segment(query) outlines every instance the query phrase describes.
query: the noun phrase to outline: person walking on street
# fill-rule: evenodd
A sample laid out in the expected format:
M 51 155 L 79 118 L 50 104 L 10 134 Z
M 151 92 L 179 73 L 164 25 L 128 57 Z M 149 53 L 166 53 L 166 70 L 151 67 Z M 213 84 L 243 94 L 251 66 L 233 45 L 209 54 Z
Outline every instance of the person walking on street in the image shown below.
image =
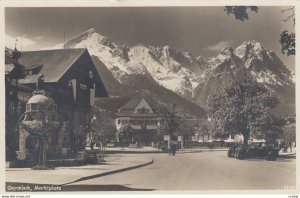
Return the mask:
M 171 144 L 170 148 L 171 146 L 171 149 L 172 155 L 175 156 L 177 148 L 176 144 Z

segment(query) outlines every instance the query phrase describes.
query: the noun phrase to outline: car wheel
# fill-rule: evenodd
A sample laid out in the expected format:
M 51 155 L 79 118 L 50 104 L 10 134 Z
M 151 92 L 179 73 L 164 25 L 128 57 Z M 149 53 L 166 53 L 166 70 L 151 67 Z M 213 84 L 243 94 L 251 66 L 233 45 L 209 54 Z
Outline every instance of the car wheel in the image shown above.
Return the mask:
M 235 151 L 234 155 L 233 155 L 237 160 L 238 158 L 239 151 Z
M 244 153 L 243 152 L 239 152 L 237 156 L 237 159 L 243 160 L 245 157 Z
M 231 157 L 231 153 L 232 152 L 228 151 L 227 155 L 230 159 Z

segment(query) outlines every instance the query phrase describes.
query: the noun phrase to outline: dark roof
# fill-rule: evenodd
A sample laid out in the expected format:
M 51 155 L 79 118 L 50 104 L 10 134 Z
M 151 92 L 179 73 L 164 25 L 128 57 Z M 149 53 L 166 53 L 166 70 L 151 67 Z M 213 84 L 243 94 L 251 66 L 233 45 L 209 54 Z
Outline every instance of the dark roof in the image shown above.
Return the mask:
M 42 66 L 42 68 L 38 75 L 27 76 L 25 79 L 20 80 L 20 83 L 35 83 L 40 75 L 44 75 L 44 82 L 57 82 L 66 72 L 87 49 L 65 49 L 49 50 L 33 51 L 21 52 L 21 57 L 18 62 L 25 67 L 24 69 L 28 68 L 32 68 L 38 66 Z
M 158 112 L 156 111 L 159 110 L 161 106 L 157 101 L 152 98 L 149 92 L 150 91 L 142 90 L 141 90 L 122 107 L 119 110 L 118 114 L 119 116 L 124 115 L 131 115 L 135 109 L 136 107 L 140 102 L 143 98 L 146 101 L 154 112 Z
M 32 93 L 34 90 L 35 89 L 27 85 L 18 83 L 18 84 L 17 88 L 16 87 L 16 80 L 14 79 L 11 80 L 11 87 L 12 85 L 13 89 L 18 89 L 16 90 L 21 91 L 23 91 L 29 94 L 30 95 L 32 95 Z
M 127 97 L 131 95 L 135 94 L 135 91 L 130 90 L 129 87 L 124 84 L 122 84 L 115 78 L 111 72 L 101 61 L 98 57 L 91 55 L 94 64 L 107 91 L 110 96 L 116 96 Z M 121 107 L 119 105 L 119 107 L 117 109 Z
M 37 68 L 39 68 L 43 66 L 44 65 L 40 64 L 38 65 L 27 66 L 23 69 L 26 70 L 31 70 Z
M 139 114 L 132 112 L 127 112 L 121 111 L 123 112 L 118 113 L 118 117 L 129 117 L 127 116 L 134 117 L 142 118 L 149 117 L 147 118 L 152 117 L 158 117 L 162 115 L 158 113 L 149 114 L 148 112 L 148 114 L 144 113 L 145 114 L 141 113 L 137 113 Z
M 6 75 L 10 73 L 11 73 L 11 72 L 15 67 L 13 64 L 9 63 L 7 64 L 5 64 L 5 73 Z

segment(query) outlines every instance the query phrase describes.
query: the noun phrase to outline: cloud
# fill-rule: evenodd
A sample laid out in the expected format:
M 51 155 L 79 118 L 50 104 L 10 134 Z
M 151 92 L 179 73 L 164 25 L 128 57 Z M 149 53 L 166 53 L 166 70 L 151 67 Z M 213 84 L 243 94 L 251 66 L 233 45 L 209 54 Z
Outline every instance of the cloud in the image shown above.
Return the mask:
M 64 44 L 62 43 L 58 43 L 60 44 L 57 44 L 53 46 L 43 47 L 39 49 L 41 50 L 48 50 L 59 49 L 63 49 L 64 48 Z
M 234 42 L 232 41 L 221 41 L 217 43 L 214 45 L 210 45 L 204 48 L 205 51 L 219 51 L 223 49 L 228 46 L 229 46 Z
M 34 37 L 35 40 L 39 40 L 44 39 L 44 36 L 38 36 Z
M 28 36 L 23 34 L 22 39 L 21 36 L 15 37 L 14 37 L 10 35 L 6 34 L 5 37 L 5 46 L 11 49 L 14 49 L 16 41 L 17 39 L 17 47 L 20 51 L 22 46 L 22 50 L 26 50 L 32 47 L 36 44 L 36 41 L 33 40 L 25 36 Z

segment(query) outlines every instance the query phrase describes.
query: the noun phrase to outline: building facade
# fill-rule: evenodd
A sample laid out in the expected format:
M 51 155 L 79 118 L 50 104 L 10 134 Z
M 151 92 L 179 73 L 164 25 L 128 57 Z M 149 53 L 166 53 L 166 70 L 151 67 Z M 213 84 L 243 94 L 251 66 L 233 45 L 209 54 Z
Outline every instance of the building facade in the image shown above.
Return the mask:
M 122 107 L 118 110 L 117 117 L 115 122 L 117 130 L 117 141 L 120 143 L 142 145 L 152 145 L 156 141 L 157 133 L 159 129 L 161 122 L 162 117 L 161 117 L 159 104 L 150 96 L 148 92 L 143 90 L 138 93 L 131 99 Z
M 35 90 L 43 90 L 48 97 L 54 100 L 57 107 L 57 111 L 63 124 L 59 130 L 54 131 L 52 144 L 50 149 L 52 153 L 70 152 L 75 153 L 83 149 L 88 141 L 90 141 L 89 133 L 91 126 L 91 112 L 95 97 L 104 97 L 108 96 L 107 92 L 93 62 L 91 57 L 86 49 L 61 49 L 57 50 L 50 50 L 21 52 L 17 58 L 12 58 L 13 51 L 6 51 L 6 62 L 5 66 L 6 84 L 6 133 L 11 139 L 6 141 L 6 146 L 8 147 L 13 137 L 20 137 L 13 144 L 30 146 L 29 140 L 30 134 L 23 128 L 21 128 L 17 125 L 13 126 L 12 123 L 17 123 L 24 118 L 24 113 L 29 110 L 33 110 L 37 107 L 34 103 L 26 107 L 26 104 Z M 22 148 L 19 153 L 29 152 L 26 147 Z M 14 151 L 14 148 L 6 148 Z M 15 76 L 14 72 L 20 75 Z M 8 152 L 12 154 L 15 152 Z

